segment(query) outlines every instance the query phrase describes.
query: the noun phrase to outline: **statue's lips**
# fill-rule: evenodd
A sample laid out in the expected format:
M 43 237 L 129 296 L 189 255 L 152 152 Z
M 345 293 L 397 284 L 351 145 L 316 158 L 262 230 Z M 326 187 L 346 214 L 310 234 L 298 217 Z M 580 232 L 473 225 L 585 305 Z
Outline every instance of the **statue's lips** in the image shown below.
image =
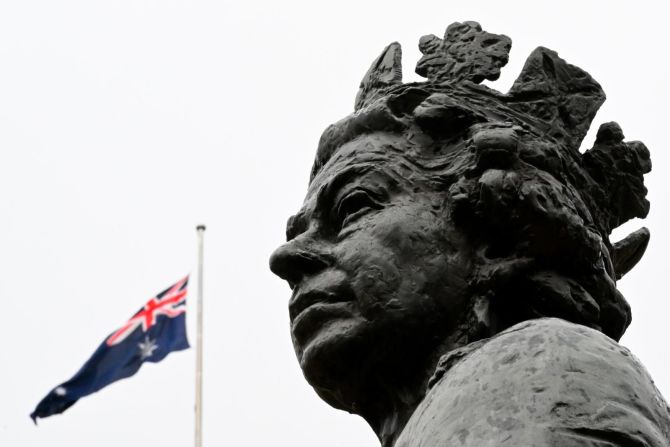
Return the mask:
M 353 297 L 348 288 L 341 286 L 337 286 L 323 290 L 320 289 L 304 290 L 297 286 L 289 303 L 289 312 L 291 321 L 295 324 L 296 320 L 304 313 L 312 307 L 323 307 L 330 304 L 353 302 Z
M 328 327 L 333 321 L 351 318 L 354 314 L 353 309 L 353 304 L 350 302 L 338 302 L 334 303 L 317 303 L 307 308 L 296 317 L 292 322 L 291 330 L 293 335 L 298 343 L 303 346 L 318 333 L 322 329 Z

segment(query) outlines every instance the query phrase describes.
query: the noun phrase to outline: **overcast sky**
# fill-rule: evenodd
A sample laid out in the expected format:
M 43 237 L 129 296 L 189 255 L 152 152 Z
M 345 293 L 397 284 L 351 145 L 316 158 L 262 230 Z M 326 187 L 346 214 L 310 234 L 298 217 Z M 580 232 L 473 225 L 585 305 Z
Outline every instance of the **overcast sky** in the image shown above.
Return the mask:
M 206 223 L 204 421 L 204 445 L 376 446 L 376 437 L 360 418 L 332 409 L 320 401 L 301 376 L 290 342 L 287 303 L 290 288 L 268 271 L 267 258 L 283 240 L 286 218 L 300 208 L 319 134 L 330 123 L 350 113 L 360 78 L 385 45 L 396 40 L 402 44 L 405 81 L 419 79 L 412 71 L 419 56 L 417 40 L 428 32 L 440 35 L 452 21 L 479 20 L 487 31 L 508 34 L 513 40 L 510 62 L 494 87 L 506 92 L 532 49 L 540 45 L 554 49 L 569 62 L 588 70 L 609 95 L 583 145 L 590 148 L 598 123 L 618 120 L 627 138 L 643 140 L 651 150 L 654 170 L 646 179 L 653 210 L 645 222 L 653 236 L 644 260 L 618 284 L 633 308 L 633 322 L 622 342 L 642 360 L 665 395 L 670 397 L 667 270 L 670 169 L 667 142 L 669 87 L 667 1 L 574 1 L 552 2 L 451 1 L 250 1 L 244 2 L 155 0 L 75 1 L 4 1 L 0 5 L 0 291 L 3 314 L 0 327 L 0 445 L 7 446 L 189 446 L 193 436 L 194 349 L 171 354 L 162 363 L 144 365 L 137 375 L 81 400 L 64 414 L 43 420 L 35 428 L 27 415 L 51 388 L 72 376 L 102 341 L 150 297 L 190 272 L 195 273 L 196 247 L 195 224 Z M 615 233 L 616 240 L 644 224 L 636 220 Z M 189 316 L 190 340 L 195 341 L 193 312 Z

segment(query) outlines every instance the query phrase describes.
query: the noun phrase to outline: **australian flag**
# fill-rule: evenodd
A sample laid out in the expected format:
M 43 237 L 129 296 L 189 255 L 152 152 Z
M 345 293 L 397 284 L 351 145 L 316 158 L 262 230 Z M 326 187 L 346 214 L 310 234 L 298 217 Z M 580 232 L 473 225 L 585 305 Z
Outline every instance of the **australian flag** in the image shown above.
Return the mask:
M 189 348 L 185 325 L 186 296 L 188 280 L 187 276 L 151 299 L 129 320 L 117 330 L 108 336 L 91 357 L 71 379 L 55 387 L 37 406 L 30 416 L 35 423 L 37 419 L 61 413 L 71 406 L 80 398 L 91 394 L 116 381 L 130 376 L 136 373 L 144 362 L 157 362 L 166 357 L 168 353 Z

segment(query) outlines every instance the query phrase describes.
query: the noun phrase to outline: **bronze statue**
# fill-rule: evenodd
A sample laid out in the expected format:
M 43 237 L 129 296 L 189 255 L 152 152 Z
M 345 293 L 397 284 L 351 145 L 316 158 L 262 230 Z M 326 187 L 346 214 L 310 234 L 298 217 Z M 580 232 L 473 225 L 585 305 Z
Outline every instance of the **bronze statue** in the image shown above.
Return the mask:
M 292 340 L 304 375 L 320 397 L 333 406 L 364 417 L 385 446 L 670 446 L 670 413 L 667 405 L 640 363 L 617 342 L 631 321 L 630 308 L 614 284 L 640 260 L 650 236 L 645 227 L 617 243 L 609 242 L 610 231 L 633 217 L 645 217 L 649 208 L 642 176 L 652 169 L 648 150 L 640 141 L 627 142 L 617 123 L 602 124 L 593 147 L 582 154 L 578 148 L 605 96 L 599 84 L 584 71 L 563 61 L 555 52 L 541 47 L 533 51 L 509 93 L 503 94 L 480 84 L 485 79 L 496 80 L 512 46 L 509 37 L 484 32 L 476 21 L 450 24 L 443 39 L 430 35 L 420 39 L 421 58 L 415 70 L 426 82 L 402 84 L 399 44 L 393 43 L 376 59 L 361 83 L 353 114 L 330 126 L 322 135 L 303 208 L 288 221 L 287 242 L 270 257 L 271 270 L 288 282 L 293 292 L 289 304 Z

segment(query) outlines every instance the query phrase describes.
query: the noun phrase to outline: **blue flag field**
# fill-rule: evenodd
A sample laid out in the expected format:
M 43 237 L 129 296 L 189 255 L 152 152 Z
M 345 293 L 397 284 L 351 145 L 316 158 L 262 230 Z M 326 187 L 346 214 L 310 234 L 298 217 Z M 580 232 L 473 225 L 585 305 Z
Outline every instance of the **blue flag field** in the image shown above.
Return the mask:
M 119 329 L 108 336 L 84 365 L 71 379 L 55 387 L 39 403 L 30 416 L 36 424 L 37 419 L 61 413 L 70 407 L 80 398 L 89 395 L 118 380 L 129 377 L 136 373 L 144 362 L 159 362 L 171 352 L 187 349 L 189 345 L 187 340 L 185 323 L 186 299 L 188 276 L 178 282 L 151 299 Z

